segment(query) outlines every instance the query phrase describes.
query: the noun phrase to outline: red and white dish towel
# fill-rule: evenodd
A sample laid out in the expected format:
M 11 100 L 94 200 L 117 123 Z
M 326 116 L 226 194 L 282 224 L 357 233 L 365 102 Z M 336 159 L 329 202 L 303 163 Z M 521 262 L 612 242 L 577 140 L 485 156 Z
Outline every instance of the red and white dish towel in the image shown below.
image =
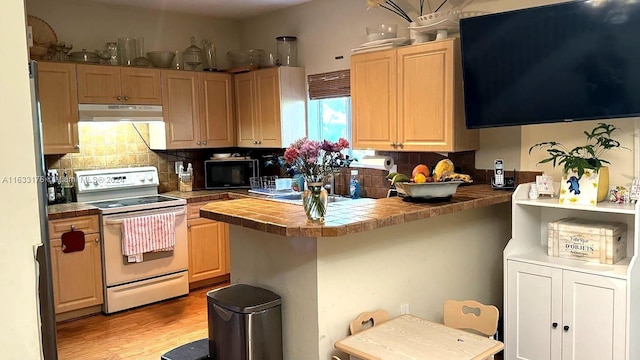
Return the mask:
M 173 250 L 175 243 L 175 213 L 171 212 L 169 213 L 157 214 L 123 219 L 122 226 L 122 254 L 129 257 L 129 262 L 141 262 L 143 257 L 142 254 L 147 252 L 168 251 Z

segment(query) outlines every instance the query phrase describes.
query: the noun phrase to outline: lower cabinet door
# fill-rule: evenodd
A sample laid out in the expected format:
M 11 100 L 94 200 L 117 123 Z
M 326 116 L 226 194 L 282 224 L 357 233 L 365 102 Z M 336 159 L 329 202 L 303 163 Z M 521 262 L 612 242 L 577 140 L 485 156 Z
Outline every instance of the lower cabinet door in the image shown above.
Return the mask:
M 549 267 L 528 264 L 515 261 L 507 261 L 507 268 L 506 325 L 505 340 L 506 354 L 505 359 L 516 360 L 561 360 L 562 292 L 562 270 Z
M 563 359 L 577 359 L 622 360 L 626 358 L 626 301 L 626 280 L 617 279 L 565 270 L 563 274 Z
M 51 251 L 52 273 L 55 313 L 57 314 L 101 304 L 103 303 L 103 289 L 101 259 L 101 250 L 99 234 L 85 234 L 85 248 L 81 251 L 65 253 L 62 250 L 62 239 L 52 239 L 50 245 Z
M 227 274 L 229 266 L 227 262 L 228 244 L 228 224 L 204 218 L 188 220 L 189 272 L 189 283 L 209 279 Z

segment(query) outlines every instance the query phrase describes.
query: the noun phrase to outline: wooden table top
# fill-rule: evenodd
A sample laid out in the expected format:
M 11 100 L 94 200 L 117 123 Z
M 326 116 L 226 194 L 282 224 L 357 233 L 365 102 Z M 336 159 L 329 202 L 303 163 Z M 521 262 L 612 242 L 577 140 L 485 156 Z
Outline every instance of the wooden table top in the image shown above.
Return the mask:
M 348 337 L 335 343 L 335 348 L 364 360 L 476 360 L 485 359 L 498 352 L 504 348 L 504 343 L 462 330 L 452 328 L 411 315 L 403 315 Z

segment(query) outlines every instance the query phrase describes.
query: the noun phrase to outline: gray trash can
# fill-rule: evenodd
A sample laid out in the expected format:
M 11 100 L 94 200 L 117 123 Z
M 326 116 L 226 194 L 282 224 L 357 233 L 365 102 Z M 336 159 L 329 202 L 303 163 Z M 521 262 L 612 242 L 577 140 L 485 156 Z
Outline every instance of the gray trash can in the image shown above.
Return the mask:
M 281 297 L 269 290 L 244 284 L 236 284 L 228 287 L 210 291 L 207 295 L 208 328 L 209 332 L 209 353 L 217 359 L 232 360 L 283 360 L 281 309 Z

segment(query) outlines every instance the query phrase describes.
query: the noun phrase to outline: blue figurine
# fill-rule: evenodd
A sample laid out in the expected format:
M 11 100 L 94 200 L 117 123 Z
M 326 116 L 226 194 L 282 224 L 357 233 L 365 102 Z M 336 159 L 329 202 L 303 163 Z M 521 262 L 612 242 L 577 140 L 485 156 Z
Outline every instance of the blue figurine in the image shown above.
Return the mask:
M 571 176 L 567 181 L 568 184 L 570 184 L 569 188 L 569 192 L 574 192 L 574 195 L 578 195 L 580 194 L 578 178 L 574 177 L 576 176 Z

